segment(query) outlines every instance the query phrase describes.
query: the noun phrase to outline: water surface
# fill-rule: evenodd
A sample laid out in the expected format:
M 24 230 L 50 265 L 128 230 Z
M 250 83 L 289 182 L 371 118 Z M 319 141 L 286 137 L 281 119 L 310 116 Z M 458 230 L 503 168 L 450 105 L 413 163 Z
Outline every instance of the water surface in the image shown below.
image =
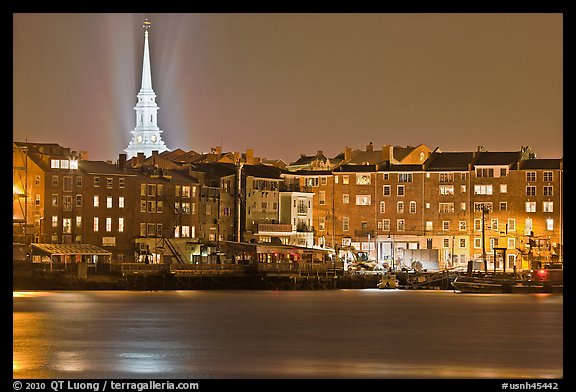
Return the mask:
M 155 292 L 109 291 L 59 292 L 13 292 L 13 374 L 16 378 L 276 378 L 563 378 L 563 296 L 552 294 L 466 294 L 449 291 L 367 290 L 292 291 L 177 291 Z

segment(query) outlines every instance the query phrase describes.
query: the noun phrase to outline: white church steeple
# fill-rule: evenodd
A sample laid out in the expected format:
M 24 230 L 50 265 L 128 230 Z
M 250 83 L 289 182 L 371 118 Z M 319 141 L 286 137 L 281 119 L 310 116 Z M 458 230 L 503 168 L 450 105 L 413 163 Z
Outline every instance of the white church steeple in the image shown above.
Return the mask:
M 156 103 L 156 95 L 152 89 L 152 85 L 150 61 L 148 36 L 151 23 L 146 19 L 143 25 L 145 37 L 141 88 L 137 95 L 137 103 L 135 108 L 136 114 L 136 126 L 132 132 L 132 139 L 126 149 L 124 150 L 127 154 L 127 159 L 137 156 L 138 152 L 143 152 L 146 157 L 152 156 L 152 151 L 156 150 L 160 153 L 169 150 L 161 138 L 162 129 L 161 131 L 157 124 L 157 113 L 159 108 Z

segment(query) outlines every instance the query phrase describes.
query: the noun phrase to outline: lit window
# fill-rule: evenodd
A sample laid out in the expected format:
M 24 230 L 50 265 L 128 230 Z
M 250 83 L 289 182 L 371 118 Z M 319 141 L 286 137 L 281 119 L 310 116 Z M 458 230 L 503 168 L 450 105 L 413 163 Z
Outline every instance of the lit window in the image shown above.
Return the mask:
M 356 176 L 356 184 L 359 185 L 370 185 L 371 183 L 371 178 L 370 174 L 361 173 L 357 173 Z
M 119 208 L 124 208 L 124 200 L 125 200 L 123 196 L 120 196 L 118 199 L 118 204 Z
M 440 185 L 439 190 L 440 188 L 440 195 L 454 195 L 454 186 L 452 185 Z
M 536 212 L 536 202 L 526 202 L 525 205 L 525 211 L 528 212 Z
M 107 208 L 111 208 L 113 207 L 113 203 L 112 198 L 113 197 L 109 196 L 106 198 L 106 202 Z
M 369 195 L 356 195 L 356 205 L 371 205 L 371 196 Z
M 96 194 L 93 198 L 93 206 L 95 207 L 99 207 L 99 196 L 97 195 Z
M 182 197 L 189 198 L 190 196 L 190 186 L 182 186 Z
M 492 185 L 475 185 L 474 188 L 474 194 L 485 195 L 492 195 Z
M 62 230 L 63 234 L 71 234 L 71 218 L 63 218 L 63 226 Z

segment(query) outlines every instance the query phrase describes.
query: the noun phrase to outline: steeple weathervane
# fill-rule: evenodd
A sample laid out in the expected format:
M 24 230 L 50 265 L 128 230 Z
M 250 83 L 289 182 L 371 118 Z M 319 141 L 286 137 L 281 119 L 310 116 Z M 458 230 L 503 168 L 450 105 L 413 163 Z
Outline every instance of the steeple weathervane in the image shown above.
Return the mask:
M 146 18 L 143 24 L 143 29 L 145 30 L 145 34 L 147 34 L 149 29 L 150 29 L 151 25 L 151 22 L 147 19 Z

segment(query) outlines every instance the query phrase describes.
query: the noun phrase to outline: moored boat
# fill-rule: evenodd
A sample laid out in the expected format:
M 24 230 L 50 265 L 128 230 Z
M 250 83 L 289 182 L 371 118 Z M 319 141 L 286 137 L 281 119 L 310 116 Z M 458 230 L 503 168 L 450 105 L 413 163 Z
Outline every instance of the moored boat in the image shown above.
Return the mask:
M 476 275 L 474 276 L 466 275 L 456 277 L 452 283 L 452 285 L 455 289 L 465 293 L 559 293 L 563 292 L 563 268 L 552 268 L 548 267 L 531 271 L 525 278 L 517 275 L 493 274 Z
M 492 276 L 486 275 L 484 276 L 459 276 L 452 282 L 452 286 L 459 291 L 467 293 L 501 293 L 512 292 L 512 288 L 516 283 L 515 277 L 497 276 Z
M 391 272 L 388 272 L 383 274 L 380 281 L 376 286 L 380 289 L 393 289 L 397 288 L 398 282 L 396 274 Z

